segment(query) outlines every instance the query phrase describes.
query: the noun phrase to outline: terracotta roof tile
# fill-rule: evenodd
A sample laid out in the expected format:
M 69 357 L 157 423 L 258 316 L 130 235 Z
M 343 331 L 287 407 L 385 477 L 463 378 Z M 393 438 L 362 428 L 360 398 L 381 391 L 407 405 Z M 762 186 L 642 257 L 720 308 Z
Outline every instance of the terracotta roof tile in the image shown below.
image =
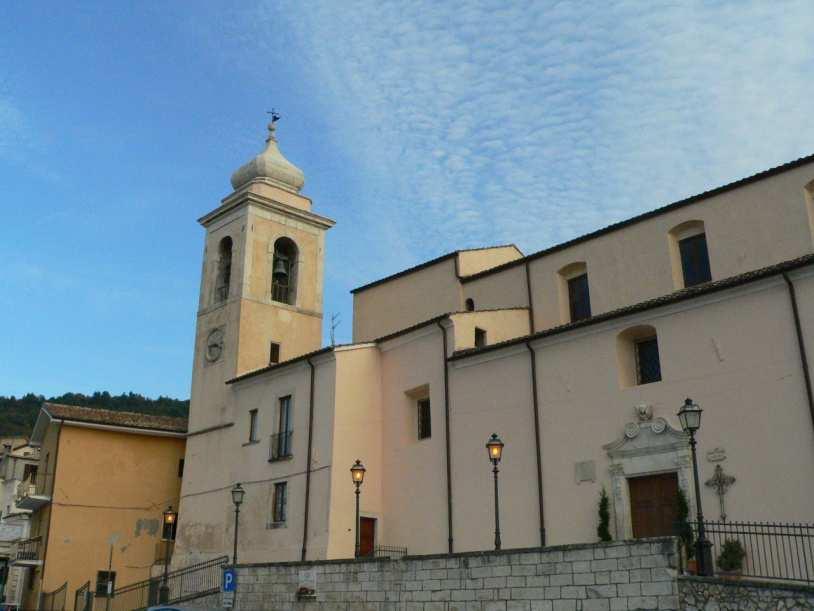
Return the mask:
M 97 408 L 73 406 L 46 402 L 43 406 L 50 416 L 56 419 L 124 427 L 138 429 L 148 429 L 183 433 L 187 432 L 187 418 L 173 417 L 139 413 L 126 411 L 117 411 Z

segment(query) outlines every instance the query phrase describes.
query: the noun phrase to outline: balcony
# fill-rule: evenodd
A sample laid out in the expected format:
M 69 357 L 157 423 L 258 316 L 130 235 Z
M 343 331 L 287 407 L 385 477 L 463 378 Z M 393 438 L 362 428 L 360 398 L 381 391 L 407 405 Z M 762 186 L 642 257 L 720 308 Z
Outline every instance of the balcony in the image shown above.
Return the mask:
M 33 567 L 42 565 L 41 547 L 42 537 L 35 537 L 35 538 L 20 540 L 15 543 L 12 549 L 11 558 L 11 564 L 18 566 L 22 566 Z
M 17 486 L 15 502 L 19 509 L 35 511 L 49 504 L 51 499 L 46 487 L 47 474 L 41 474 L 37 473 L 22 481 Z
M 293 431 L 286 431 L 277 434 L 271 435 L 270 440 L 269 462 L 273 462 L 288 459 L 292 457 L 292 437 Z

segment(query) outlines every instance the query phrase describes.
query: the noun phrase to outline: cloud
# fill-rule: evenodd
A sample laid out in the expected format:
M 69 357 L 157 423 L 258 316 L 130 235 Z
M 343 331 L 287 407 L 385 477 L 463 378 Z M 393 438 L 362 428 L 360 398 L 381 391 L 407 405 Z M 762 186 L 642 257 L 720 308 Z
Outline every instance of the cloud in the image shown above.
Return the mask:
M 364 254 L 351 276 L 360 283 L 455 248 L 513 241 L 529 252 L 811 152 L 814 128 L 808 118 L 814 51 L 814 13 L 807 2 L 763 3 L 646 3 L 630 1 L 592 3 L 420 2 L 376 1 L 349 5 L 333 2 L 292 4 L 286 9 L 265 2 L 250 18 L 256 40 L 280 30 L 281 19 L 293 39 L 302 76 L 319 86 L 319 107 L 333 127 L 328 139 L 340 144 L 368 183 L 348 214 L 366 220 Z M 349 236 L 342 252 L 354 249 Z

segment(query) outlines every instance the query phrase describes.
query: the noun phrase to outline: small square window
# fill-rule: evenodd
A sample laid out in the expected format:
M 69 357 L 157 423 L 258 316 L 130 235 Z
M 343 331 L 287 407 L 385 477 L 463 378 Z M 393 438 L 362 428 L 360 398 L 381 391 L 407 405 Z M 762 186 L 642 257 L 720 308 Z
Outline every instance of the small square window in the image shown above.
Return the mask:
M 272 522 L 276 524 L 284 523 L 286 519 L 287 491 L 287 482 L 274 483 L 273 505 L 272 512 Z
M 280 344 L 275 342 L 270 342 L 270 351 L 269 364 L 276 364 L 280 362 Z
M 426 439 L 431 437 L 431 406 L 429 398 L 417 400 L 418 424 L 418 440 Z
M 474 340 L 476 348 L 481 348 L 487 346 L 487 334 L 486 330 L 476 327 L 474 331 Z
M 637 374 L 638 384 L 647 384 L 660 381 L 661 377 L 660 363 L 657 337 L 652 337 L 635 342 L 635 350 Z

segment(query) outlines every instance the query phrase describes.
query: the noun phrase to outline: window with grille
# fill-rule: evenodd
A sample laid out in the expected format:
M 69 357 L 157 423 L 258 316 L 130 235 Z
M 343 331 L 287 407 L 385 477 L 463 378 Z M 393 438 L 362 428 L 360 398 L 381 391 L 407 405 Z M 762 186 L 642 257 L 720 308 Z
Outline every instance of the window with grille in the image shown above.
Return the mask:
M 230 284 L 232 255 L 232 238 L 227 236 L 222 239 L 219 244 L 219 252 L 217 272 L 215 288 L 215 301 L 216 303 L 225 301 L 228 297 Z
M 487 334 L 486 330 L 476 327 L 474 331 L 474 343 L 476 348 L 481 348 L 487 346 Z
M 96 596 L 101 597 L 107 597 L 110 592 L 111 595 L 115 588 L 116 571 L 99 570 L 101 571 L 97 571 L 96 590 Z
M 273 461 L 291 457 L 292 455 L 292 429 L 293 431 L 292 397 L 288 395 L 279 399 L 278 404 L 278 417 L 277 432 L 271 438 L 271 444 L 269 461 Z
M 635 342 L 635 349 L 637 380 L 638 384 L 646 384 L 661 381 L 661 375 L 658 342 L 656 337 L 650 337 Z
M 707 244 L 705 234 L 701 233 L 683 239 L 678 242 L 685 288 L 704 283 L 711 280 L 711 274 Z
M 430 399 L 428 398 L 417 400 L 418 424 L 418 440 L 431 438 L 431 416 Z
M 590 299 L 587 272 L 567 280 L 570 315 L 571 323 L 591 317 L 591 312 Z
M 287 488 L 287 482 L 274 483 L 273 505 L 272 512 L 272 523 L 279 524 L 285 522 L 286 520 Z

